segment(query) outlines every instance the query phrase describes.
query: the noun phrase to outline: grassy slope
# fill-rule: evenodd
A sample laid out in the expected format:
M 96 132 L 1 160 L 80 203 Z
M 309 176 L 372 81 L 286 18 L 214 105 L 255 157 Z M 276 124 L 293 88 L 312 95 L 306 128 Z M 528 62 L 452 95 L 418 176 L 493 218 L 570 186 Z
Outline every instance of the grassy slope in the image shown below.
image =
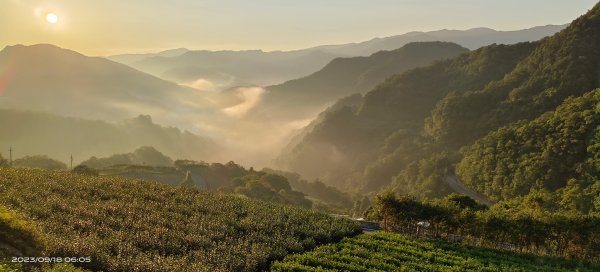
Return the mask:
M 191 190 L 178 190 L 165 185 L 113 177 L 92 177 L 38 170 L 10 169 L 0 169 L 0 205 L 5 205 L 36 219 L 49 239 L 49 256 L 91 256 L 93 261 L 82 267 L 93 270 L 116 271 L 253 271 L 267 267 L 270 262 L 292 252 L 299 252 L 313 248 L 317 244 L 332 242 L 358 232 L 358 226 L 352 222 L 305 210 L 243 199 L 231 196 L 206 194 Z
M 32 223 L 27 221 L 8 209 L 0 205 L 0 271 L 17 271 L 21 269 L 21 265 L 10 263 L 11 257 L 30 256 L 36 256 L 42 254 L 47 245 L 44 237 Z
M 419 240 L 396 234 L 378 232 L 345 239 L 339 243 L 322 246 L 310 252 L 288 256 L 281 262 L 276 262 L 272 267 L 272 271 L 478 271 L 599 271 L 600 265 L 583 265 L 559 259 L 539 257 L 456 245 L 438 241 Z

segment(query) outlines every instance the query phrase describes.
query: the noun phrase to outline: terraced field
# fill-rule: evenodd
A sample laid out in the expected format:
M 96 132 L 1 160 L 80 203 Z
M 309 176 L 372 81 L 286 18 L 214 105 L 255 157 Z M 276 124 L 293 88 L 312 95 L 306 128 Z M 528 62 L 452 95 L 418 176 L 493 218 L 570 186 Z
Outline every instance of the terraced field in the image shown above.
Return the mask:
M 352 238 L 345 238 L 341 242 L 322 246 L 310 252 L 287 256 L 283 261 L 274 263 L 270 270 L 279 272 L 288 271 L 419 271 L 471 271 L 475 272 L 486 271 L 580 271 L 600 271 L 600 265 L 576 263 L 560 259 L 540 257 L 457 245 L 444 242 L 415 239 L 402 235 L 389 233 L 378 232 L 365 234 Z
M 302 209 L 246 199 L 234 196 L 204 193 L 189 189 L 177 189 L 167 185 L 117 177 L 97 177 L 50 171 L 0 168 L 0 204 L 36 222 L 48 241 L 46 256 L 63 257 L 91 257 L 91 262 L 76 263 L 76 266 L 95 271 L 254 271 L 268 268 L 270 263 L 289 254 L 309 250 L 320 244 L 335 242 L 360 232 L 359 226 L 350 220 L 333 218 L 325 214 Z

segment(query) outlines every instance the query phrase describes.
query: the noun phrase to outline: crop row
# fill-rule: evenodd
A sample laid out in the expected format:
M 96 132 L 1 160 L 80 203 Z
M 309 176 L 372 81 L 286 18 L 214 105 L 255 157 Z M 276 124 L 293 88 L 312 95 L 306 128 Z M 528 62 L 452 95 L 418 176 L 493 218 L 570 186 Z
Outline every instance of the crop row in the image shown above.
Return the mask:
M 93 262 L 80 264 L 85 269 L 108 271 L 254 271 L 267 268 L 272 261 L 283 258 L 287 254 L 309 250 L 320 244 L 337 241 L 359 231 L 358 225 L 348 220 L 331 218 L 327 215 L 297 208 L 282 206 L 225 195 L 215 195 L 187 189 L 177 189 L 158 184 L 115 177 L 95 177 L 49 171 L 17 169 L 0 169 L 0 203 L 24 214 L 39 223 L 49 240 L 49 256 L 90 256 Z
M 411 238 L 400 234 L 377 232 L 344 239 L 340 243 L 325 245 L 309 252 L 287 256 L 283 261 L 276 262 L 271 266 L 272 271 L 402 271 L 561 271 L 599 271 L 600 266 L 589 264 L 580 264 L 555 258 L 546 258 L 517 254 L 509 252 L 462 246 L 438 241 L 431 241 Z

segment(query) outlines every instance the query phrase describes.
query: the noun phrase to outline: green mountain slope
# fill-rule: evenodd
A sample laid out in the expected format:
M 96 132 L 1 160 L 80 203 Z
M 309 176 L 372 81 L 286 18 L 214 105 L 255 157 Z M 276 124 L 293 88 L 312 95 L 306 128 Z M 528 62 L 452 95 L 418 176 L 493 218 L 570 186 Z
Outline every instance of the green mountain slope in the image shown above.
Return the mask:
M 383 159 L 393 153 L 402 143 L 406 143 L 403 134 L 418 135 L 423 125 L 423 120 L 439 100 L 449 93 L 460 90 L 476 90 L 482 88 L 491 80 L 500 79 L 508 72 L 513 69 L 520 59 L 529 54 L 536 44 L 525 43 L 511 46 L 496 45 L 483 48 L 450 60 L 441 61 L 428 67 L 418 68 L 396 76 L 391 77 L 367 94 L 356 107 L 344 107 L 337 110 L 327 112 L 318 124 L 314 124 L 298 144 L 280 157 L 282 167 L 298 172 L 306 176 L 323 178 L 325 182 L 340 186 L 347 180 L 351 171 L 364 169 L 365 165 L 379 156 Z M 380 184 L 366 185 L 372 190 L 384 185 L 386 180 L 377 179 Z M 407 162 L 415 158 L 416 153 L 410 153 Z M 314 157 L 323 158 L 315 165 Z M 377 150 L 384 146 L 382 154 Z M 388 179 L 394 174 L 388 174 Z
M 448 97 L 437 106 L 428 125 L 428 133 L 437 140 L 449 144 L 460 146 L 484 135 L 489 131 L 505 124 L 522 119 L 530 119 L 555 108 L 567 97 L 573 95 L 578 96 L 599 86 L 600 64 L 600 54 L 597 49 L 600 48 L 600 6 L 596 6 L 589 13 L 574 21 L 569 27 L 557 34 L 544 40 L 529 56 L 520 62 L 518 66 L 501 80 L 491 83 L 481 91 L 465 93 Z
M 464 157 L 457 167 L 457 173 L 465 183 L 496 200 L 504 200 L 528 194 L 532 189 L 543 189 L 556 192 L 563 209 L 587 212 L 600 209 L 600 126 L 600 90 L 596 90 L 581 97 L 568 99 L 553 112 L 549 112 L 531 121 L 522 121 L 499 129 L 485 136 L 465 151 Z
M 388 77 L 418 67 L 426 66 L 436 61 L 451 58 L 469 51 L 458 44 L 437 42 L 425 42 L 421 43 L 411 43 L 393 51 L 381 51 L 367 57 L 341 58 L 334 59 L 322 69 L 308 76 L 283 83 L 279 85 L 267 87 L 268 93 L 263 97 L 258 114 L 267 116 L 279 111 L 278 116 L 290 116 L 299 119 L 311 117 L 315 111 L 321 110 L 328 105 L 340 98 L 357 93 L 364 93 L 371 89 Z
M 310 186 L 315 184 L 303 184 L 298 179 L 292 180 L 277 173 L 271 173 L 264 171 L 256 171 L 252 168 L 247 169 L 231 161 L 225 164 L 199 162 L 187 160 L 178 160 L 174 162 L 170 159 L 151 147 L 142 147 L 131 153 L 123 154 L 116 154 L 107 158 L 92 158 L 81 163 L 81 165 L 73 171 L 78 173 L 86 169 L 92 169 L 96 176 L 117 176 L 127 178 L 161 183 L 179 187 L 198 189 L 205 192 L 222 193 L 234 193 L 239 196 L 262 200 L 273 203 L 285 204 L 307 208 L 313 207 L 320 211 L 335 207 L 335 201 L 326 199 L 327 205 L 313 206 L 311 200 L 304 197 L 309 194 L 314 196 L 314 192 L 310 190 Z M 309 186 L 296 186 L 300 184 Z
M 594 89 L 599 84 L 600 64 L 600 30 L 600 4 L 555 36 L 533 43 L 508 46 L 489 46 L 454 59 L 404 73 L 389 79 L 364 96 L 361 106 L 354 108 L 345 108 L 331 113 L 283 157 L 291 170 L 323 178 L 327 183 L 370 191 L 376 190 L 393 182 L 392 188 L 400 192 L 432 197 L 450 193 L 451 189 L 444 182 L 445 178 L 453 169 L 453 165 L 461 160 L 460 148 L 467 146 L 487 134 L 505 125 L 524 119 L 530 120 L 554 109 L 570 96 L 579 96 Z M 556 176 L 562 180 L 564 186 L 569 178 L 565 171 L 552 169 L 563 174 Z M 548 165 L 531 165 L 541 171 L 548 171 Z M 544 137 L 527 139 L 531 141 L 545 141 Z M 325 157 L 315 162 L 309 161 L 316 157 Z M 513 164 L 524 163 L 514 159 Z
M 88 167 L 98 169 L 111 166 L 120 165 L 137 165 L 160 166 L 168 167 L 169 166 L 173 166 L 173 160 L 154 148 L 149 146 L 145 146 L 137 149 L 130 153 L 116 154 L 106 158 L 102 158 L 92 157 L 80 164 Z

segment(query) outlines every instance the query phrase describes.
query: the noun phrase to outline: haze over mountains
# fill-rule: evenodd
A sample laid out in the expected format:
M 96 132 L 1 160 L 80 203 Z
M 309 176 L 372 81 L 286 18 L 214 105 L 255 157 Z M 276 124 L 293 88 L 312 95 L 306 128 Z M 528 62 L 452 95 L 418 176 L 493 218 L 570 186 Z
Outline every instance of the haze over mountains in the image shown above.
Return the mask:
M 341 98 L 357 93 L 365 93 L 390 76 L 466 53 L 468 49 L 452 43 L 436 42 L 410 43 L 411 39 L 424 39 L 422 34 L 411 33 L 404 35 L 341 46 L 328 46 L 290 52 L 230 51 L 212 52 L 177 49 L 151 54 L 113 56 L 112 59 L 136 66 L 141 63 L 154 74 L 165 75 L 161 71 L 166 63 L 177 72 L 193 66 L 192 73 L 171 73 L 179 83 L 196 78 L 195 68 L 211 74 L 212 78 L 202 78 L 191 83 L 194 88 L 171 82 L 103 58 L 85 56 L 73 51 L 51 45 L 9 46 L 0 52 L 0 68 L 3 84 L 0 89 L 0 108 L 8 109 L 38 111 L 60 116 L 117 122 L 134 118 L 139 115 L 148 115 L 158 124 L 177 127 L 189 131 L 202 142 L 201 147 L 211 139 L 220 147 L 214 153 L 195 151 L 195 156 L 183 151 L 182 157 L 209 160 L 234 160 L 246 165 L 267 166 L 271 161 L 302 127 L 307 125 L 321 112 Z M 449 37 L 474 44 L 515 39 L 532 40 L 561 27 L 548 26 L 508 33 L 477 29 L 465 31 L 440 31 L 426 33 L 431 37 Z M 220 91 L 227 86 L 216 83 L 224 79 L 232 84 L 277 82 L 297 75 L 308 75 L 282 84 L 263 88 L 256 86 L 232 88 Z M 378 52 L 368 56 L 333 58 L 340 55 L 351 54 L 350 49 L 363 53 L 396 45 L 402 46 L 394 50 Z M 106 148 L 107 152 L 126 152 L 138 146 L 124 145 L 114 149 Z M 163 145 L 164 152 L 175 159 L 177 148 Z M 65 155 L 53 149 L 38 148 L 61 157 Z M 90 149 L 82 157 L 94 155 Z M 76 125 L 70 125 L 70 130 L 76 130 Z M 492 33 L 498 34 L 494 41 Z
M 132 66 L 140 70 L 168 80 L 206 90 L 221 90 L 240 85 L 254 85 L 265 86 L 279 84 L 292 79 L 306 76 L 321 68 L 330 61 L 337 57 L 368 56 L 377 52 L 394 50 L 412 42 L 438 41 L 453 42 L 472 50 L 495 43 L 500 44 L 510 44 L 526 41 L 535 41 L 564 29 L 567 25 L 546 25 L 523 30 L 509 31 L 499 31 L 487 28 L 477 28 L 466 30 L 444 30 L 425 32 L 410 32 L 405 34 L 382 38 L 376 38 L 365 42 L 334 45 L 327 45 L 293 51 L 282 51 L 264 52 L 260 50 L 240 51 L 191 51 L 183 49 L 169 50 L 155 54 L 123 55 L 111 56 L 107 58 Z
M 179 48 L 175 49 L 171 49 L 162 51 L 157 53 L 135 54 L 123 54 L 115 55 L 107 57 L 109 59 L 121 63 L 129 65 L 136 62 L 149 58 L 158 57 L 176 57 L 188 52 L 189 50 L 185 48 Z
M 464 30 L 450 30 L 446 29 L 442 30 L 424 32 L 420 31 L 415 31 L 400 35 L 381 38 L 376 38 L 364 42 L 338 45 L 330 45 L 320 46 L 310 49 L 350 56 L 367 56 L 379 51 L 388 50 L 393 50 L 412 42 L 439 41 L 456 43 L 471 50 L 492 44 L 511 44 L 528 41 L 535 41 L 554 34 L 567 27 L 567 25 L 547 25 L 534 27 L 528 29 L 509 31 L 500 31 L 489 28 L 483 27 Z
M 306 77 L 288 81 L 282 84 L 266 87 L 267 91 L 253 113 L 260 118 L 278 118 L 290 120 L 301 120 L 313 118 L 318 113 L 338 99 L 357 93 L 365 93 L 388 77 L 417 67 L 426 66 L 436 61 L 452 58 L 470 51 L 465 48 L 453 43 L 441 42 L 416 42 L 405 45 L 398 49 L 390 51 L 381 51 L 367 57 L 336 58 L 320 70 Z
M 53 45 L 40 44 L 29 46 L 16 45 L 7 47 L 0 51 L 0 71 L 4 71 L 3 78 L 6 83 L 1 90 L 0 107 L 11 109 L 21 109 L 50 112 L 55 114 L 112 121 L 135 117 L 141 113 L 150 114 L 162 123 L 170 123 L 183 115 L 191 113 L 199 116 L 211 106 L 210 102 L 202 97 L 197 90 L 181 86 L 144 73 L 124 65 L 100 57 L 88 57 L 67 49 L 62 49 Z
M 149 116 L 141 116 L 114 123 L 76 118 L 58 116 L 53 114 L 16 110 L 0 109 L 0 125 L 2 129 L 0 136 L 0 145 L 5 146 L 11 146 L 13 150 L 13 157 L 18 158 L 28 155 L 43 154 L 67 163 L 73 155 L 75 165 L 94 156 L 100 157 L 127 152 L 143 146 L 152 146 L 173 157 L 200 160 L 221 160 L 217 157 L 219 148 L 214 141 L 193 134 L 173 127 L 166 127 L 155 124 Z
M 431 198 L 439 197 L 453 192 L 447 181 L 459 179 L 492 201 L 511 201 L 516 206 L 528 199 L 537 199 L 549 211 L 559 210 L 585 214 L 599 208 L 600 184 L 598 180 L 598 109 L 600 61 L 600 4 L 588 13 L 576 20 L 561 32 L 537 42 L 487 46 L 455 58 L 393 76 L 369 92 L 360 100 L 327 112 L 307 129 L 280 157 L 280 166 L 308 177 L 318 178 L 328 184 L 360 192 L 376 192 L 387 188 L 399 193 Z

